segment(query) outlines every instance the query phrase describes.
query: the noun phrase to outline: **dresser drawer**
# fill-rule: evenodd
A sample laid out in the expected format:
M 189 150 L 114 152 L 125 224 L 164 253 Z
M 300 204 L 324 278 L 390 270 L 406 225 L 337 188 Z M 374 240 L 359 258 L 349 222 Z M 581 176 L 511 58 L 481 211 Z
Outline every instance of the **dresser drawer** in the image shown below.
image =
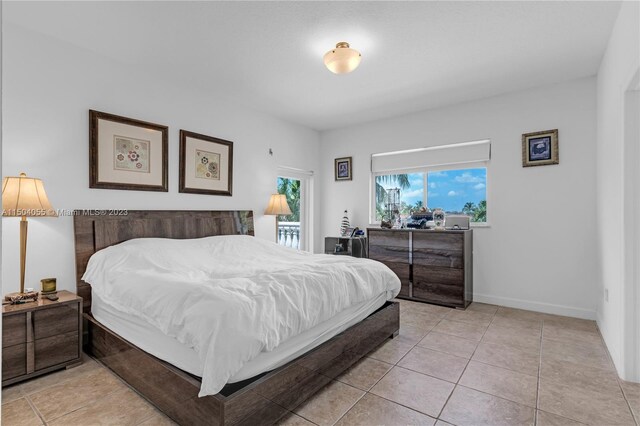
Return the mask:
M 409 244 L 410 232 L 404 231 L 384 230 L 368 229 L 369 245 L 376 245 L 398 247 L 404 247 L 408 252 Z
M 417 265 L 461 269 L 464 267 L 464 260 L 462 251 L 457 251 L 443 250 L 435 248 L 414 248 L 413 253 L 413 264 Z
M 63 334 L 35 340 L 35 369 L 37 370 L 59 364 L 79 358 L 79 337 L 77 330 Z
M 20 314 L 5 315 L 2 319 L 2 347 L 14 346 L 14 345 L 26 343 L 27 339 L 27 323 L 26 321 L 27 313 L 18 313 Z
M 77 333 L 79 324 L 79 314 L 78 310 L 79 306 L 76 302 L 36 311 L 33 314 L 34 338 L 36 340 L 58 335 L 73 331 Z
M 464 241 L 464 234 L 460 233 L 450 233 L 445 231 L 441 232 L 433 231 L 415 231 L 413 234 L 413 249 L 419 249 L 428 248 L 426 249 L 449 251 L 462 253 Z
M 425 266 L 414 264 L 413 269 L 414 287 L 418 282 L 436 284 L 450 285 L 464 287 L 464 270 L 462 269 L 449 268 L 430 266 Z
M 389 262 L 409 264 L 409 252 L 408 245 L 406 248 L 402 247 L 389 246 L 373 245 L 369 245 L 369 258 L 375 260 L 385 262 Z
M 27 373 L 27 343 L 2 348 L 2 381 L 23 375 Z
M 410 268 L 410 265 L 403 263 L 385 262 L 381 262 L 391 269 L 398 277 L 401 282 L 401 289 L 399 295 L 408 297 L 409 295 Z
M 464 287 L 460 286 L 448 285 L 423 282 L 413 282 L 413 297 L 421 299 L 430 302 L 453 306 L 464 306 Z
M 384 230 L 368 229 L 368 236 L 369 258 L 376 260 L 385 262 L 404 263 L 409 264 L 409 246 L 410 233 L 402 231 Z

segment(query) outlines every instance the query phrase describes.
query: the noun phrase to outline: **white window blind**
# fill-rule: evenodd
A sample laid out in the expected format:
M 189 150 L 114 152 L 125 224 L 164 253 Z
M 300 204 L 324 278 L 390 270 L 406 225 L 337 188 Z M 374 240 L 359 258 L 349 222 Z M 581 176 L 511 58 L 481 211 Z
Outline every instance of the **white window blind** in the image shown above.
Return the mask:
M 371 171 L 375 173 L 380 172 L 390 172 L 400 170 L 458 164 L 481 162 L 490 160 L 491 148 L 491 144 L 489 140 L 477 141 L 415 149 L 377 154 L 373 154 L 371 160 Z

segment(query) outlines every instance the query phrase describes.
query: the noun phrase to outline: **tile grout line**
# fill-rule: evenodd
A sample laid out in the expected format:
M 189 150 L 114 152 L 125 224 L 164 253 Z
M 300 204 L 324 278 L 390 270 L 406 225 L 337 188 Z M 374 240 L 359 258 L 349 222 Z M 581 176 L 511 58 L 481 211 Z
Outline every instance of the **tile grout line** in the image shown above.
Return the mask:
M 433 416 L 408 406 L 396 401 L 391 400 L 383 396 L 374 393 L 368 392 L 367 392 L 376 397 L 384 400 L 396 405 L 403 407 L 420 414 L 428 417 L 435 420 L 439 420 L 437 418 Z
M 35 413 L 40 419 L 43 425 L 47 425 L 47 423 L 40 411 L 39 411 L 35 405 L 26 394 L 24 397 L 28 404 Z
M 597 321 L 595 321 L 597 331 L 600 338 L 600 341 L 606 353 L 610 364 L 613 368 L 613 371 L 616 377 L 616 381 L 628 408 L 630 412 L 632 418 L 637 426 L 640 424 L 640 419 L 637 419 L 633 409 L 632 409 L 626 394 L 622 385 L 622 379 L 620 378 L 612 358 L 601 331 Z
M 343 415 L 338 418 L 333 424 L 334 425 L 336 424 L 353 409 L 358 402 L 363 399 L 366 395 L 370 393 L 369 391 L 379 383 L 394 367 L 398 366 L 398 363 L 410 352 L 414 349 L 417 345 L 426 335 L 430 333 L 433 327 L 428 330 L 425 335 L 420 338 L 416 343 L 412 345 L 408 352 L 399 359 L 396 363 L 392 364 L 385 361 L 379 360 L 374 358 L 370 358 L 393 366 L 387 371 L 367 390 L 365 390 L 363 395 L 355 401 L 355 403 L 348 408 Z M 352 385 L 335 380 L 346 385 L 350 386 Z M 351 386 L 357 389 L 362 390 L 354 386 Z M 440 322 L 440 318 L 436 324 L 436 325 Z M 402 325 L 400 322 L 400 328 Z M 379 395 L 373 394 L 371 394 L 377 396 Z M 309 419 L 304 418 L 308 421 Z M 402 311 L 399 312 L 402 313 Z M 393 339 L 390 340 L 393 341 Z
M 390 400 L 384 397 L 371 392 L 370 392 L 382 379 L 388 375 L 391 370 L 395 367 L 404 368 L 404 367 L 398 365 L 407 354 L 416 347 L 420 347 L 416 345 L 425 338 L 444 318 L 445 317 L 439 318 L 435 325 L 427 331 L 425 335 L 420 338 L 417 343 L 413 345 L 409 351 L 394 364 L 392 366 L 381 378 L 377 380 L 374 384 L 365 394 L 370 394 L 374 396 L 385 400 L 391 403 L 399 405 L 408 409 L 426 416 L 433 419 L 438 420 L 438 417 L 434 417 L 428 414 L 407 406 L 399 402 Z M 440 380 L 443 380 L 423 373 L 417 372 L 416 373 L 420 374 Z M 414 370 L 407 369 L 407 370 L 414 371 Z
M 350 406 L 349 407 L 336 421 L 332 423 L 332 426 L 336 424 L 354 408 L 357 403 L 361 400 L 367 395 L 368 391 L 364 391 L 363 395 L 362 395 Z M 358 388 L 357 388 L 355 389 L 362 390 Z
M 545 321 L 543 316 L 542 325 L 540 339 L 540 343 L 539 358 L 537 379 L 536 394 L 535 410 L 534 415 L 534 425 L 537 425 L 538 421 L 538 410 L 540 409 L 539 404 L 540 397 L 541 375 L 542 364 L 543 348 L 543 343 L 544 345 L 543 338 L 544 335 Z
M 117 389 L 110 392 L 104 394 L 100 396 L 100 398 L 89 402 L 85 404 L 70 411 L 64 413 L 56 417 L 51 419 L 50 421 L 52 421 L 60 419 L 72 413 L 76 412 L 89 406 L 100 401 L 100 400 L 121 390 L 122 389 Z
M 497 309 L 493 315 L 489 324 L 486 328 L 481 338 L 478 342 L 473 352 L 467 362 L 463 370 L 455 384 L 453 389 L 447 398 L 445 402 L 440 410 L 436 419 L 440 420 L 442 414 L 445 408 L 449 402 L 451 397 L 459 385 L 459 382 L 466 371 L 466 370 L 478 347 L 491 324 L 493 323 Z

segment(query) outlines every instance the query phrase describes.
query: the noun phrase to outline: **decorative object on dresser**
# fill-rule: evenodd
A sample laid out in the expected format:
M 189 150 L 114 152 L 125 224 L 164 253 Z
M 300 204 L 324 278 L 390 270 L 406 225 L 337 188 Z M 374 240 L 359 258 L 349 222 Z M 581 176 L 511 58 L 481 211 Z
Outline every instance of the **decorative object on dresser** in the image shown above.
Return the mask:
M 348 236 L 346 237 L 325 237 L 325 254 L 346 255 L 361 258 L 366 258 L 367 241 L 366 237 L 352 237 Z
M 233 142 L 180 129 L 179 192 L 184 193 L 191 193 L 228 196 L 232 196 L 233 162 Z
M 236 383 L 228 384 L 218 394 L 198 397 L 201 379 L 149 354 L 127 341 L 99 322 L 91 314 L 91 286 L 81 280 L 91 256 L 98 250 L 135 238 L 160 237 L 177 239 L 239 234 L 253 235 L 253 211 L 129 211 L 128 217 L 104 216 L 81 212 L 74 216 L 77 286 L 79 294 L 87 294 L 84 304 L 89 329 L 87 350 L 159 409 L 179 424 L 199 425 L 272 424 L 325 386 L 399 330 L 399 303 L 387 302 L 368 317 L 299 357 L 267 373 Z
M 448 230 L 466 230 L 470 229 L 470 217 L 465 215 L 449 215 L 446 219 L 446 224 L 445 228 Z
M 347 236 L 347 231 L 350 226 L 350 223 L 347 210 L 344 210 L 344 214 L 342 219 L 341 222 L 340 231 L 339 229 L 340 236 Z
M 278 229 L 278 215 L 291 215 L 292 213 L 287 201 L 285 194 L 276 194 L 271 195 L 268 205 L 264 213 L 266 215 L 275 215 L 276 229 L 276 243 L 280 242 L 279 241 Z
M 413 300 L 438 304 L 459 308 L 466 308 L 473 300 L 473 230 L 447 230 L 443 231 L 421 230 L 389 230 L 368 228 L 368 250 L 369 258 L 383 262 L 399 276 L 402 285 L 399 297 Z
M 445 229 L 445 225 L 446 215 L 443 209 L 439 208 L 435 208 L 433 212 L 433 220 L 435 224 L 435 229 L 437 230 L 441 230 Z
M 168 127 L 160 125 L 102 112 L 89 110 L 89 122 L 90 188 L 168 192 Z
M 334 163 L 335 181 L 348 180 L 352 180 L 352 157 L 343 157 L 341 158 L 336 158 Z
M 6 217 L 21 217 L 20 224 L 20 289 L 19 293 L 13 293 L 6 296 L 6 300 L 22 301 L 28 299 L 34 300 L 37 299 L 37 292 L 31 292 L 25 297 L 25 279 L 27 236 L 28 224 L 27 217 L 57 217 L 57 213 L 53 209 L 44 190 L 44 184 L 40 179 L 27 177 L 25 173 L 21 173 L 19 177 L 4 177 L 2 184 L 2 200 L 3 210 L 2 215 Z
M 559 164 L 559 152 L 558 129 L 522 134 L 522 155 L 523 167 L 537 166 Z
M 2 385 L 4 386 L 60 369 L 77 365 L 81 362 L 82 312 L 82 299 L 69 291 L 58 291 L 59 301 L 41 299 L 36 302 L 18 305 L 3 305 L 2 332 Z
M 41 280 L 41 294 L 42 296 L 54 301 L 58 299 L 56 287 L 56 278 L 46 278 Z

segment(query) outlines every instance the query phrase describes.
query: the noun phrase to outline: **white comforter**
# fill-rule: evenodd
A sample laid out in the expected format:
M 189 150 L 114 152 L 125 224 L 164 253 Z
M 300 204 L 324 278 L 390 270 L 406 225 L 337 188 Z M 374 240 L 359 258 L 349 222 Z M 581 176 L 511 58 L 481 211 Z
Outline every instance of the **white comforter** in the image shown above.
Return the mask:
M 91 257 L 83 278 L 104 301 L 122 311 L 139 317 L 180 342 L 194 348 L 204 366 L 200 396 L 217 394 L 232 376 L 262 351 L 270 351 L 286 340 L 323 322 L 345 309 L 386 292 L 389 300 L 399 294 L 400 282 L 396 275 L 383 264 L 367 259 L 357 259 L 346 256 L 316 255 L 292 250 L 267 241 L 248 236 L 218 236 L 199 239 L 181 240 L 150 238 L 131 240 L 99 251 Z

